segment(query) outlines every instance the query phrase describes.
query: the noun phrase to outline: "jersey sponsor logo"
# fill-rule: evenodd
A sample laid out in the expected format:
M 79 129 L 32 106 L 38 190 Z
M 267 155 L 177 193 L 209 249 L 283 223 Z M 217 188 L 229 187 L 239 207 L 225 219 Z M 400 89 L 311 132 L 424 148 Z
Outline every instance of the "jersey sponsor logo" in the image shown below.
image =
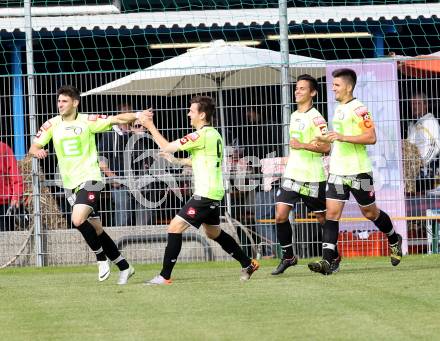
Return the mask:
M 62 139 L 60 140 L 60 144 L 63 156 L 68 157 L 78 156 L 82 154 L 81 142 L 79 137 L 72 137 L 74 138 L 70 138 Z
M 50 121 L 46 121 L 42 126 L 41 129 L 42 127 L 42 129 L 47 131 L 52 125 Z
M 296 127 L 297 125 L 297 130 L 301 131 L 305 129 L 305 123 L 300 119 L 295 119 Z
M 195 208 L 191 207 L 189 207 L 186 213 L 186 214 L 192 218 L 194 218 L 197 212 L 197 210 Z
M 326 125 L 326 121 L 325 120 L 322 116 L 318 116 L 313 119 L 313 121 L 315 125 L 315 126 Z
M 189 141 L 186 135 L 185 137 L 184 137 L 180 139 L 180 144 L 183 145 L 185 144 Z
M 98 115 L 94 114 L 92 115 L 88 115 L 88 120 L 91 121 L 97 121 L 99 119 L 107 119 L 108 117 L 108 115 L 103 115 L 105 114 Z
M 186 136 L 189 140 L 193 141 L 193 142 L 197 140 L 200 136 L 197 132 L 192 132 L 194 133 L 189 134 Z
M 95 194 L 93 192 L 89 192 L 87 196 L 88 201 L 93 202 L 95 199 Z
M 81 127 L 75 126 L 68 126 L 70 127 L 66 127 L 65 130 L 73 130 L 75 134 L 76 135 L 80 135 L 83 131 Z
M 344 112 L 343 111 L 338 109 L 338 111 L 337 109 L 335 115 L 339 120 L 343 120 L 345 116 Z
M 367 107 L 363 106 L 360 107 L 354 110 L 355 113 L 364 120 L 368 119 L 371 120 L 371 115 L 368 111 Z

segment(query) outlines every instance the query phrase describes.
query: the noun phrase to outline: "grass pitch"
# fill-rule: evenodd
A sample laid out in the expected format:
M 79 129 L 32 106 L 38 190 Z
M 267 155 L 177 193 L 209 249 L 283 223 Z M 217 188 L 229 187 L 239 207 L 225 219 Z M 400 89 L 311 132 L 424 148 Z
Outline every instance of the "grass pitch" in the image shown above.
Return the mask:
M 311 273 L 306 266 L 308 260 L 301 260 L 298 266 L 289 269 L 281 276 L 271 276 L 270 272 L 278 264 L 277 260 L 265 261 L 249 282 L 239 282 L 239 265 L 235 262 L 217 262 L 186 264 L 178 263 L 174 271 L 174 282 L 172 286 L 150 287 L 142 285 L 143 281 L 151 278 L 158 273 L 160 265 L 135 265 L 136 275 L 123 287 L 115 285 L 118 273 L 115 267 L 109 280 L 98 284 L 96 267 L 17 268 L 0 270 L 0 340 L 259 340 L 433 340 L 439 338 L 440 296 L 440 255 L 405 257 L 399 267 L 393 268 L 386 257 L 374 258 L 343 259 L 340 273 L 329 276 Z

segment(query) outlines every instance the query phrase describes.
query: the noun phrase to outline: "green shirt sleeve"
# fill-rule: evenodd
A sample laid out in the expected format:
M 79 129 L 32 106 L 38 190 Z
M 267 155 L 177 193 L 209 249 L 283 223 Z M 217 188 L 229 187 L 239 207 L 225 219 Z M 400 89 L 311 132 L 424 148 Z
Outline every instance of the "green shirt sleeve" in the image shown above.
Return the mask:
M 181 151 L 186 151 L 191 152 L 192 150 L 196 150 L 201 149 L 204 147 L 205 143 L 205 134 L 204 134 L 200 132 L 194 132 L 185 136 L 179 140 L 180 144 L 179 149 Z
M 35 137 L 33 141 L 33 143 L 43 146 L 47 145 L 52 138 L 53 134 L 53 122 L 50 121 L 52 120 L 48 120 L 41 126 Z
M 317 115 L 317 116 L 313 118 L 314 136 L 320 136 L 324 135 L 328 132 L 328 128 L 327 123 L 323 116 L 319 115 Z
M 88 115 L 88 120 L 87 122 L 92 133 L 97 133 L 107 131 L 111 129 L 112 125 L 111 121 L 111 117 L 106 115 Z

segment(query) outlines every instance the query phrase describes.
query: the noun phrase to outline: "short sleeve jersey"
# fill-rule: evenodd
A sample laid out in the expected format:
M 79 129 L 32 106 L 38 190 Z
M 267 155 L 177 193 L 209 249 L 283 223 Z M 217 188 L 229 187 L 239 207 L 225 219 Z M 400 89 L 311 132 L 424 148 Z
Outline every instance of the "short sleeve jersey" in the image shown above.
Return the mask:
M 206 126 L 201 129 L 186 136 L 180 139 L 180 145 L 179 150 L 189 152 L 191 156 L 195 188 L 194 194 L 214 200 L 221 200 L 224 195 L 224 189 L 222 172 L 223 144 L 223 139 L 214 127 Z
M 287 165 L 284 173 L 284 177 L 303 182 L 320 182 L 326 180 L 322 158 L 322 154 L 302 149 L 297 150 L 290 147 L 290 151 Z M 319 112 L 314 107 L 305 112 L 300 112 L 296 111 L 291 114 L 289 134 L 291 138 L 295 138 L 302 143 L 309 143 L 317 136 L 321 136 L 327 132 L 327 122 Z
M 98 163 L 98 159 L 95 140 L 95 133 L 106 131 L 112 127 L 110 119 L 105 115 L 94 115 L 78 114 L 76 119 L 72 121 L 63 121 L 61 116 L 57 116 L 47 121 L 43 124 L 32 142 L 45 147 L 52 138 L 57 157 L 60 172 L 64 187 L 68 189 L 73 189 L 87 181 L 102 181 L 100 169 Z
M 367 173 L 372 171 L 372 165 L 367 153 L 367 149 L 365 145 L 336 141 L 333 144 L 330 161 L 330 173 L 337 175 L 354 175 L 362 173 Z M 372 116 L 367 107 L 357 99 L 354 99 L 349 102 L 344 104 L 339 104 L 336 108 L 332 122 L 333 128 L 337 133 L 348 136 L 357 136 L 363 133 L 362 127 L 365 120 L 372 120 Z

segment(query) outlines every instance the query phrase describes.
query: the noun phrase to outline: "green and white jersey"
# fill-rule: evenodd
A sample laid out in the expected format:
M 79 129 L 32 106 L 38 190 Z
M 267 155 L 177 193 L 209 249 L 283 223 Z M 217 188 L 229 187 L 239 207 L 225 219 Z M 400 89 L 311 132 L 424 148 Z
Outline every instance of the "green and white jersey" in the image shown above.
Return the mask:
M 285 167 L 284 177 L 303 182 L 320 182 L 326 180 L 322 158 L 322 154 L 302 149 L 298 150 L 290 148 L 289 156 L 286 168 Z M 291 114 L 289 134 L 291 138 L 295 138 L 301 143 L 310 143 L 316 136 L 320 136 L 327 133 L 327 123 L 321 114 L 315 108 L 311 108 L 306 112 L 300 112 L 296 111 Z
M 366 145 L 335 141 L 333 144 L 330 161 L 330 173 L 337 175 L 354 175 L 362 173 L 367 173 L 372 171 L 372 165 L 367 153 Z M 357 136 L 363 133 L 363 125 L 365 120 L 372 120 L 372 116 L 365 105 L 357 99 L 354 99 L 349 102 L 344 104 L 340 104 L 336 107 L 334 116 L 332 121 L 334 130 L 340 134 L 348 136 Z
M 224 197 L 223 175 L 222 177 L 223 140 L 220 134 L 213 127 L 205 126 L 201 129 L 188 135 L 180 139 L 180 143 L 179 150 L 189 152 L 191 156 L 195 188 L 194 195 L 205 197 L 214 200 L 220 200 Z
M 64 187 L 68 189 L 74 189 L 86 181 L 102 181 L 100 169 L 98 163 L 98 159 L 95 140 L 95 133 L 106 131 L 111 128 L 110 118 L 105 115 L 95 115 L 77 114 L 76 120 L 70 121 L 63 121 L 61 116 L 57 116 L 45 122 L 41 127 L 34 139 L 33 143 L 43 146 L 46 146 L 52 138 L 57 157 L 60 172 Z

